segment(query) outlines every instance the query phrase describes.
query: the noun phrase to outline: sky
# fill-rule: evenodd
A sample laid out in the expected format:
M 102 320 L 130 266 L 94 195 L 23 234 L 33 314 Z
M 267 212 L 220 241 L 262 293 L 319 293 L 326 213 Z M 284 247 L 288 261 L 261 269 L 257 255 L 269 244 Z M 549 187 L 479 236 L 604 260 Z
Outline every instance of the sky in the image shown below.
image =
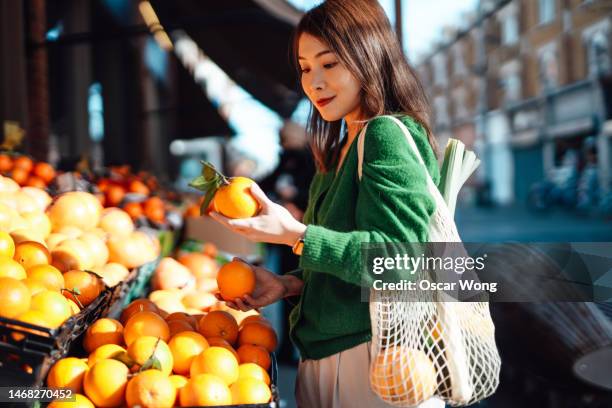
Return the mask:
M 430 46 L 436 39 L 441 37 L 443 27 L 447 25 L 456 25 L 460 22 L 463 12 L 475 10 L 478 0 L 403 0 L 404 32 L 404 46 L 409 58 L 413 60 L 428 50 Z M 322 0 L 287 0 L 300 9 L 306 10 L 320 3 Z M 396 0 L 379 0 L 393 24 L 395 20 L 394 4 Z

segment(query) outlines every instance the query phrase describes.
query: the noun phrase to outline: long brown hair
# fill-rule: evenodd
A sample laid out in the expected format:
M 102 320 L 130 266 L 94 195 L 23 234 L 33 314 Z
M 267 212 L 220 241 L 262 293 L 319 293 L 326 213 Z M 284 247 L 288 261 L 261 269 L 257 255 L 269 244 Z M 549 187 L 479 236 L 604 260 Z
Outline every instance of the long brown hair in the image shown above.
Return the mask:
M 395 34 L 383 9 L 376 0 L 328 0 L 304 14 L 295 30 L 293 40 L 293 58 L 298 75 L 301 75 L 298 60 L 298 46 L 300 34 L 307 33 L 318 38 L 330 48 L 361 84 L 362 103 L 361 108 L 366 120 L 385 114 L 402 114 L 409 115 L 422 125 L 427 132 L 429 142 L 434 152 L 437 153 L 437 145 L 430 126 L 429 104 L 424 91 L 415 73 L 408 63 Z M 326 122 L 312 105 L 307 129 L 317 169 L 322 172 L 327 172 L 338 159 L 340 152 L 340 133 L 342 120 Z

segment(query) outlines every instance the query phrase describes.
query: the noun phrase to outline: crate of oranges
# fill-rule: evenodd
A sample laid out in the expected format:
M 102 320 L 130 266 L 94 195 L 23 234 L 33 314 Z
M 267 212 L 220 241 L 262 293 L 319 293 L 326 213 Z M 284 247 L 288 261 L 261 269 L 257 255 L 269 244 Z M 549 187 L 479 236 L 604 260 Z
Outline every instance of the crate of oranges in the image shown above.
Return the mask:
M 140 231 L 135 231 L 129 216 L 117 209 L 104 213 L 96 196 L 83 192 L 68 192 L 52 198 L 45 190 L 28 186 L 22 187 L 11 178 L 0 176 L 0 363 L 3 368 L 3 375 L 14 369 L 26 374 L 32 386 L 42 381 L 45 364 L 65 355 L 78 336 L 84 332 L 92 322 L 107 314 L 110 306 L 116 299 L 130 270 L 158 258 L 159 243 Z
M 279 407 L 279 398 L 276 386 L 277 370 L 273 352 L 277 344 L 277 336 L 270 323 L 260 315 L 252 315 L 239 321 L 226 311 L 216 310 L 196 315 L 183 312 L 168 313 L 147 299 L 137 299 L 129 304 L 116 319 L 102 318 L 92 324 L 83 336 L 81 351 L 58 361 L 50 369 L 46 383 L 51 388 L 70 387 L 87 406 L 156 406 L 160 407 L 189 406 Z

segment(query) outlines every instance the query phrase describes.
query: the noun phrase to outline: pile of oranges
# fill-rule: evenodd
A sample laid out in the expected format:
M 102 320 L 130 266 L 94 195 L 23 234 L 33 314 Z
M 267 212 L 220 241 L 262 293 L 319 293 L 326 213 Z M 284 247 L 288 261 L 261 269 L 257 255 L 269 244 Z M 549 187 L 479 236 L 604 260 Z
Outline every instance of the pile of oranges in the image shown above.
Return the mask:
M 180 312 L 168 314 L 146 299 L 139 299 L 126 306 L 118 320 L 107 318 L 97 320 L 86 332 L 83 341 L 84 350 L 89 354 L 87 358 L 68 357 L 60 360 L 52 367 L 47 378 L 47 385 L 52 388 L 67 387 L 73 390 L 82 406 L 129 407 L 214 406 L 218 405 L 268 403 L 271 397 L 269 369 L 271 364 L 270 355 L 277 345 L 276 334 L 270 324 L 261 316 L 253 315 L 239 322 L 226 311 L 213 311 L 206 314 L 192 315 Z
M 31 158 L 24 155 L 18 156 L 10 155 L 6 153 L 0 153 L 0 174 L 12 178 L 19 186 L 27 186 L 40 188 L 44 189 L 49 185 L 56 175 L 55 169 L 48 163 L 42 161 L 36 162 Z
M 157 307 L 168 313 L 180 312 L 194 314 L 198 314 L 215 310 L 225 310 L 240 317 L 239 313 L 226 307 L 224 302 L 218 300 L 215 294 L 219 294 L 224 300 L 233 300 L 246 294 L 252 294 L 255 287 L 255 274 L 251 266 L 237 259 L 227 263 L 220 267 L 214 258 L 208 254 L 199 252 L 181 254 L 177 260 L 168 256 L 161 260 L 152 277 L 152 286 L 153 290 L 148 297 Z
M 112 176 L 109 178 L 101 178 L 96 184 L 100 192 L 98 198 L 105 207 L 120 207 L 130 215 L 134 221 L 141 217 L 145 217 L 150 221 L 160 224 L 166 223 L 166 216 L 165 203 L 160 197 L 152 196 L 151 192 L 158 188 L 158 183 L 155 177 L 144 172 L 137 174 L 132 174 L 129 166 L 116 166 L 111 168 Z M 127 194 L 137 194 L 144 198 L 140 201 L 136 201 L 124 200 Z
M 59 327 L 70 317 L 94 301 L 105 289 L 105 285 L 111 287 L 124 280 L 129 273 L 129 269 L 153 260 L 159 256 L 159 242 L 142 232 L 136 231 L 129 215 L 119 209 L 104 210 L 95 196 L 84 192 L 69 192 L 52 199 L 44 190 L 34 187 L 21 187 L 12 179 L 0 175 L 0 316 L 51 329 Z M 14 333 L 13 339 L 17 341 L 23 338 L 23 334 Z

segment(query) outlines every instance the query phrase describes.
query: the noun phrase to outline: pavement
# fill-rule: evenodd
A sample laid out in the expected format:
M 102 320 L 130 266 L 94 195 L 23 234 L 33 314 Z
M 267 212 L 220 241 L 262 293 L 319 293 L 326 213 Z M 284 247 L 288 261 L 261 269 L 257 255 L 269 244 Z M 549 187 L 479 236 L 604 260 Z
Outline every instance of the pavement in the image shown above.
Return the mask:
M 559 209 L 555 209 L 536 213 L 520 206 L 484 208 L 462 206 L 458 208 L 455 218 L 459 232 L 464 242 L 504 242 L 508 241 L 529 242 L 608 242 L 612 241 L 612 220 L 594 216 L 582 215 L 576 212 Z

